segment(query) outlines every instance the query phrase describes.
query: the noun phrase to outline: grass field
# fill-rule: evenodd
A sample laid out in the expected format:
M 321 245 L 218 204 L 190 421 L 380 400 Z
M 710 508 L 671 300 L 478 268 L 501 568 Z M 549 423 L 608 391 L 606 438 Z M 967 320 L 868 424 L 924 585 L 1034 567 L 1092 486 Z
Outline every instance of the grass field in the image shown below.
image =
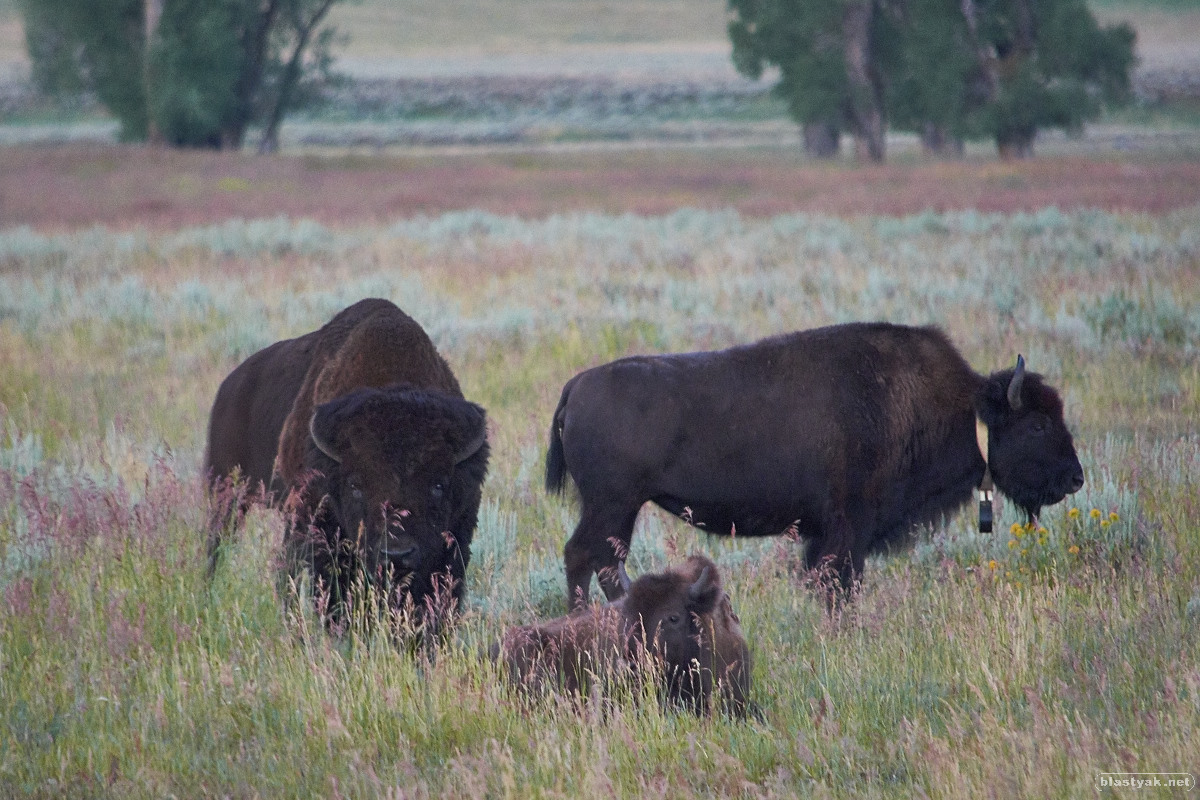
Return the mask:
M 319 148 L 268 158 L 103 145 L 0 146 L 0 797 L 466 798 L 489 797 L 1004 798 L 1123 797 L 1144 792 L 1100 787 L 1100 773 L 1200 773 L 1200 163 L 1192 121 L 1142 109 L 1097 140 L 1039 142 L 1039 158 L 1008 165 L 981 151 L 956 162 L 928 161 L 900 147 L 885 167 L 809 163 L 790 146 L 457 149 L 400 153 L 383 148 Z M 784 539 L 755 542 L 710 538 L 649 508 L 640 520 L 629 565 L 634 576 L 703 551 L 719 562 L 754 655 L 753 694 L 761 720 L 699 719 L 663 710 L 649 697 L 515 698 L 478 651 L 507 627 L 565 611 L 561 550 L 578 511 L 541 488 L 546 432 L 562 384 L 579 370 L 626 354 L 717 348 L 784 331 L 864 318 L 942 325 L 979 372 L 1010 366 L 1019 352 L 1062 391 L 1088 484 L 1028 530 L 1004 504 L 995 536 L 978 535 L 967 512 L 918 537 L 910 551 L 870 561 L 860 599 L 832 617 L 799 570 L 800 547 Z M 201 456 L 208 408 L 221 378 L 267 343 L 311 330 L 365 296 L 390 297 L 426 327 L 472 399 L 488 408 L 492 457 L 461 621 L 431 664 L 362 628 L 333 640 L 307 610 L 290 614 L 276 594 L 281 518 L 256 511 L 211 583 L 205 577 Z M 337 11 L 362 60 L 426 53 L 490 59 L 541 48 L 553 55 L 712 51 L 724 4 L 675 0 L 464 2 L 402 4 L 365 0 Z M 1105 19 L 1136 18 L 1168 67 L 1192 58 L 1200 14 L 1185 0 L 1107 1 L 1095 5 Z M 11 62 L 19 36 L 11 0 L 0 0 L 0 62 Z M 1187 790 L 1166 787 L 1147 796 L 1187 798 Z
M 794 148 L 713 147 L 527 150 L 394 155 L 316 149 L 307 155 L 257 158 L 244 154 L 154 151 L 128 146 L 53 146 L 0 148 L 0 222 L 50 231 L 98 224 L 116 228 L 170 228 L 282 214 L 332 225 L 351 226 L 468 208 L 531 218 L 562 212 L 665 214 L 679 208 L 736 209 L 755 218 L 785 213 L 907 215 L 929 210 L 1036 211 L 1047 206 L 1161 213 L 1200 204 L 1200 142 L 1188 137 L 1177 153 L 1152 140 L 1146 153 L 1129 154 L 1114 149 L 1099 156 L 1049 155 L 1018 163 L 997 163 L 989 154 L 949 163 L 897 155 L 885 166 L 857 166 L 850 163 L 813 164 Z
M 1094 797 L 1098 772 L 1198 772 L 1200 747 L 1200 358 L 1200 214 L 1194 206 L 1160 214 L 1052 210 L 1002 215 L 966 211 L 893 217 L 741 216 L 733 212 L 685 210 L 654 217 L 576 213 L 527 220 L 472 211 L 337 227 L 286 219 L 148 231 L 6 229 L 0 236 L 0 788 L 2 796 L 466 797 L 553 796 Z M 715 541 L 653 512 L 641 521 L 630 563 L 635 574 L 703 550 L 720 562 L 755 655 L 754 692 L 763 720 L 692 719 L 628 698 L 576 711 L 565 701 L 517 702 L 476 650 L 506 625 L 563 612 L 560 550 L 574 520 L 573 507 L 543 494 L 540 480 L 547 422 L 561 384 L 579 369 L 628 353 L 718 347 L 797 327 L 870 318 L 943 324 L 980 371 L 1010 365 L 1018 351 L 1062 389 L 1089 483 L 1077 497 L 1044 513 L 1044 531 L 1009 530 L 1015 519 L 1006 509 L 995 537 L 976 536 L 965 514 L 906 554 L 871 563 L 861 600 L 832 620 L 796 570 L 799 549 L 787 541 Z M 286 617 L 272 587 L 281 523 L 272 513 L 255 515 L 212 585 L 205 584 L 199 463 L 208 404 L 222 375 L 259 346 L 314 328 L 350 301 L 373 295 L 391 297 L 427 327 L 473 399 L 489 408 L 494 459 L 471 563 L 466 616 L 433 665 L 365 635 L 336 641 L 313 631 L 311 618 Z

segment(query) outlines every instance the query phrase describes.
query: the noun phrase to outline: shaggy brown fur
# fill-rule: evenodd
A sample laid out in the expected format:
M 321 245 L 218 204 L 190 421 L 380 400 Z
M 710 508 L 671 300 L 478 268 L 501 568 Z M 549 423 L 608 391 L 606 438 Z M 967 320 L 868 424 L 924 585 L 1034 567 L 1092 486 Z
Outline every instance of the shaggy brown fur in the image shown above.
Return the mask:
M 488 456 L 484 410 L 463 399 L 457 380 L 420 325 L 387 300 L 367 299 L 348 307 L 318 331 L 273 345 L 249 357 L 220 385 L 210 418 L 206 468 L 214 482 L 234 477 L 248 482 L 251 499 L 263 497 L 292 511 L 284 543 L 290 573 L 306 568 L 341 602 L 358 574 L 387 590 L 390 606 L 414 605 L 419 613 L 432 603 L 460 601 Z M 210 542 L 210 566 L 214 565 L 224 520 L 217 519 Z
M 572 694 L 584 691 L 597 679 L 610 679 L 625 669 L 640 672 L 650 666 L 668 701 L 687 707 L 697 714 L 710 712 L 715 691 L 724 709 L 738 716 L 747 713 L 751 666 L 749 649 L 715 564 L 705 556 L 694 555 L 683 564 L 661 573 L 645 574 L 631 584 L 627 595 L 615 603 L 587 608 L 544 623 L 510 628 L 492 655 L 502 658 L 513 683 L 538 692 L 557 686 Z
M 340 314 L 317 333 L 317 341 L 303 381 L 280 434 L 275 471 L 285 487 L 295 485 L 300 478 L 309 437 L 309 426 L 315 407 L 359 388 L 381 388 L 401 381 L 461 399 L 462 393 L 456 378 L 421 326 L 388 301 L 369 299 L 361 301 Z

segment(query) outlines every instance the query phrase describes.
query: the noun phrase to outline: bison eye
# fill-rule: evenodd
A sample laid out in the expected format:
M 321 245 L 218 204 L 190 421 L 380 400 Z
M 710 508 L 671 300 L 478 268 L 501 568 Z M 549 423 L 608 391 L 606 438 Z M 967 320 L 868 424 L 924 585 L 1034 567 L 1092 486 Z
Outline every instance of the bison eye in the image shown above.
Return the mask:
M 430 492 L 433 498 L 438 499 L 442 498 L 445 490 L 444 485 L 440 482 L 435 482 L 431 488 Z
M 668 618 L 669 623 L 673 625 L 678 625 L 680 618 L 680 614 L 671 614 Z
M 361 500 L 364 494 L 359 480 L 355 477 L 350 477 L 347 481 L 347 487 L 352 498 L 356 500 Z

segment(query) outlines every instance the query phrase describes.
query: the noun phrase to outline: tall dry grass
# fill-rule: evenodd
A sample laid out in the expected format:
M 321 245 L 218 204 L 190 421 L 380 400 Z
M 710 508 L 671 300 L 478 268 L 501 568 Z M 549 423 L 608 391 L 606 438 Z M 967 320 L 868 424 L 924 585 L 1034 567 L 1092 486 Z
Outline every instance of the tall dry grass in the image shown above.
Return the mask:
M 533 221 L 468 212 L 339 230 L 282 218 L 160 233 L 83 230 L 52 236 L 11 228 L 0 235 L 0 796 L 458 797 L 559 796 L 1092 797 L 1099 772 L 1200 772 L 1200 272 L 1200 209 L 1159 216 L 1047 210 L 1029 215 L 931 214 L 899 218 L 745 217 L 687 210 L 661 217 L 566 215 Z M 546 429 L 562 383 L 579 369 L 626 354 L 721 347 L 772 333 L 853 319 L 942 324 L 980 372 L 1010 365 L 1018 352 L 1062 389 L 1089 485 L 1028 530 L 1005 508 L 995 536 L 979 537 L 966 514 L 923 536 L 911 551 L 871 562 L 859 602 L 833 618 L 804 584 L 793 542 L 711 539 L 652 510 L 642 515 L 630 560 L 634 574 L 703 550 L 720 562 L 755 655 L 754 694 L 762 720 L 697 719 L 662 710 L 647 698 L 520 700 L 478 654 L 506 625 L 564 612 L 561 550 L 576 511 L 540 488 Z M 348 303 L 368 295 L 389 296 L 428 328 L 470 397 L 488 407 L 494 456 L 468 576 L 469 608 L 432 663 L 362 628 L 332 640 L 306 608 L 288 608 L 274 595 L 281 522 L 272 512 L 253 513 L 212 583 L 204 581 L 204 498 L 198 473 L 207 410 L 219 381 L 238 361 L 270 342 L 315 328 Z

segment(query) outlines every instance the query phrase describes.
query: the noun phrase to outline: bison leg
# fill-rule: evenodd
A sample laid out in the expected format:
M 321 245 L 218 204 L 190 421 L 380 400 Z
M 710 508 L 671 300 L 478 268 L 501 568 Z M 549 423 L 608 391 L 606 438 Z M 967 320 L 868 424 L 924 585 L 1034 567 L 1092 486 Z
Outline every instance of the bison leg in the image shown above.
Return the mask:
M 242 480 L 238 470 L 233 476 L 215 479 L 209 485 L 209 506 L 206 524 L 207 541 L 206 546 L 207 562 L 206 577 L 211 580 L 215 573 L 219 559 L 221 547 L 229 536 L 240 527 L 251 506 L 261 498 L 261 491 L 254 491 L 246 481 Z
M 865 564 L 865 547 L 857 546 L 855 529 L 845 515 L 838 513 L 824 528 L 823 535 L 810 541 L 805 552 L 805 567 L 816 575 L 818 582 L 829 591 L 831 605 L 850 596 L 860 580 Z
M 617 566 L 625 561 L 640 505 L 633 508 L 596 507 L 584 505 L 580 521 L 564 548 L 564 562 L 566 570 L 568 594 L 568 606 L 573 609 L 587 606 L 592 573 L 596 573 L 601 588 L 610 601 L 618 598 L 624 593 L 618 577 Z

